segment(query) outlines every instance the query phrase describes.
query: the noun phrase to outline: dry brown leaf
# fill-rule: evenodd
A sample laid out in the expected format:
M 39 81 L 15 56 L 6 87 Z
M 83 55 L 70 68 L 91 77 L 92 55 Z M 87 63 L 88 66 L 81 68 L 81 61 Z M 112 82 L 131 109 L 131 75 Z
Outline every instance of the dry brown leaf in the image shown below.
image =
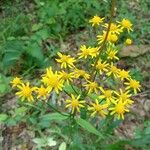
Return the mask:
M 140 55 L 142 55 L 149 51 L 150 51 L 150 47 L 147 45 L 132 45 L 124 47 L 123 47 L 119 54 L 121 58 L 122 57 L 136 57 Z

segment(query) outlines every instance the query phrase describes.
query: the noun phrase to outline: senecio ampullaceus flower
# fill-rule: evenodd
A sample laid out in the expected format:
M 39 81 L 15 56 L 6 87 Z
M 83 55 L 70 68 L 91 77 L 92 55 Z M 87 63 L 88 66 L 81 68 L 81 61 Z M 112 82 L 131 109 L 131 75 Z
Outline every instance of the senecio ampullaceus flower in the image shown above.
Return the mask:
M 130 111 L 130 109 L 134 102 L 135 101 L 131 98 L 139 92 L 141 87 L 139 81 L 135 80 L 135 79 L 128 70 L 122 69 L 117 65 L 119 58 L 118 54 L 119 48 L 118 44 L 120 44 L 119 37 L 126 37 L 123 34 L 128 36 L 124 40 L 123 45 L 126 46 L 132 44 L 132 39 L 130 39 L 130 35 L 133 30 L 133 25 L 129 19 L 125 18 L 111 22 L 107 22 L 107 18 L 95 16 L 89 20 L 89 24 L 91 24 L 92 28 L 99 30 L 96 35 L 97 39 L 94 45 L 86 45 L 84 44 L 80 46 L 78 51 L 74 52 L 70 51 L 69 54 L 61 52 L 58 52 L 55 60 L 58 65 L 57 69 L 52 66 L 46 69 L 40 80 L 37 85 L 32 85 L 28 81 L 24 82 L 22 78 L 15 77 L 11 82 L 13 88 L 16 88 L 16 94 L 22 101 L 26 101 L 30 102 L 34 104 L 35 101 L 41 101 L 45 102 L 49 100 L 50 104 L 52 102 L 49 98 L 53 91 L 60 96 L 65 94 L 67 95 L 66 100 L 63 101 L 61 108 L 67 113 L 74 116 L 79 117 L 82 110 L 86 111 L 88 117 L 92 117 L 105 118 L 108 116 L 112 116 L 118 119 L 124 119 L 125 115 Z M 72 90 L 68 91 L 66 87 L 68 87 Z

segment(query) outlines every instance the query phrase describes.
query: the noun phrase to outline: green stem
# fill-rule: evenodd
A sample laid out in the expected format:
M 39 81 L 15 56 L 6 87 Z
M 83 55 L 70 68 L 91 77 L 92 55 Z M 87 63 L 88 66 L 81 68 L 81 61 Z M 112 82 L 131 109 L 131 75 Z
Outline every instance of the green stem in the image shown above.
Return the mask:
M 78 93 L 75 89 L 71 83 L 70 84 L 74 92 L 78 95 Z
M 71 82 L 70 83 L 70 84 L 74 92 L 78 95 L 78 93 L 73 86 Z M 67 66 L 67 70 L 69 74 L 69 68 Z
M 51 105 L 47 102 L 46 103 L 50 108 L 56 112 L 57 112 L 62 115 L 65 116 L 70 116 L 67 114 L 65 114 L 60 111 L 56 108 Z
M 110 17 L 110 18 L 108 26 L 106 33 L 105 39 L 104 40 L 100 48 L 99 49 L 99 53 L 96 58 L 95 61 L 91 74 L 92 78 L 92 82 L 94 82 L 97 74 L 97 71 L 96 66 L 100 56 L 102 54 L 102 50 L 103 50 L 107 41 L 108 36 L 110 29 L 112 21 L 114 15 L 115 9 L 116 0 L 112 0 L 111 8 Z M 85 98 L 87 96 L 88 92 L 86 92 L 84 96 Z
M 96 58 L 93 68 L 91 75 L 93 75 L 92 81 L 95 81 L 95 76 L 96 78 L 97 70 L 95 73 L 96 67 L 96 65 L 98 61 L 103 49 L 104 49 L 105 43 L 106 45 L 107 40 L 111 25 L 115 10 L 115 6 L 116 0 L 112 0 L 112 4 L 111 9 L 110 18 L 107 30 L 105 38 L 100 48 L 99 49 L 99 53 Z

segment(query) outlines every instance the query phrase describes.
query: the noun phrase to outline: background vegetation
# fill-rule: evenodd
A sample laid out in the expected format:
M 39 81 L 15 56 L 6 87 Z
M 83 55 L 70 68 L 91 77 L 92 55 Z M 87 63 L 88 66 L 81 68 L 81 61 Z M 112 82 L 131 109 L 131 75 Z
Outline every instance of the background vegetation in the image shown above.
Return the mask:
M 13 97 L 11 94 L 11 90 L 9 83 L 13 76 L 22 76 L 35 82 L 44 68 L 51 65 L 54 65 L 54 58 L 57 52 L 61 50 L 70 53 L 73 51 L 77 50 L 81 43 L 83 44 L 87 39 L 90 44 L 89 36 L 93 36 L 88 23 L 89 18 L 96 14 L 107 18 L 109 14 L 111 1 L 107 0 L 32 0 L 2 0 L 0 3 L 0 60 L 0 103 L 2 107 L 0 108 L 1 112 L 7 112 L 9 109 L 13 101 Z M 143 91 L 136 99 L 137 103 L 134 108 L 135 114 L 132 115 L 117 129 L 115 139 L 111 139 L 113 144 L 108 145 L 107 149 L 112 149 L 116 150 L 120 148 L 120 146 L 125 145 L 130 148 L 134 147 L 145 150 L 149 149 L 150 133 L 150 122 L 148 121 L 150 118 L 150 105 L 148 100 L 150 99 L 150 71 L 150 51 L 149 47 L 150 41 L 150 28 L 149 24 L 150 20 L 150 16 L 149 12 L 150 4 L 149 0 L 125 0 L 119 0 L 116 9 L 116 18 L 120 18 L 125 17 L 129 18 L 134 25 L 134 33 L 130 36 L 133 40 L 133 45 L 127 49 L 123 49 L 120 55 L 122 58 L 119 65 L 123 68 L 128 68 L 142 81 Z M 78 149 L 82 149 L 87 146 L 85 143 L 84 147 L 80 142 L 84 143 L 83 139 L 79 139 L 79 135 L 74 135 L 74 140 L 76 144 L 72 146 L 73 150 Z M 34 119 L 38 116 L 34 115 L 28 120 L 33 126 L 39 121 Z M 12 113 L 19 118 L 19 112 L 26 111 L 22 108 L 24 110 L 16 110 Z M 16 125 L 17 121 L 9 120 L 10 127 Z M 126 123 L 134 127 L 135 128 L 127 128 Z M 6 118 L 6 116 L 0 117 L 0 121 Z M 124 141 L 122 137 L 130 138 L 128 140 Z M 129 133 L 127 134 L 121 130 L 121 128 Z M 90 137 L 90 134 L 85 134 L 85 137 Z M 35 140 L 35 143 L 40 143 L 41 141 Z M 2 132 L 7 131 L 2 128 Z M 11 145 L 16 146 L 16 142 Z M 56 130 L 58 135 L 60 133 Z M 85 138 L 86 141 L 90 140 Z M 78 147 L 79 144 L 82 147 Z M 136 139 L 132 141 L 131 139 Z M 91 149 L 93 149 L 92 144 Z

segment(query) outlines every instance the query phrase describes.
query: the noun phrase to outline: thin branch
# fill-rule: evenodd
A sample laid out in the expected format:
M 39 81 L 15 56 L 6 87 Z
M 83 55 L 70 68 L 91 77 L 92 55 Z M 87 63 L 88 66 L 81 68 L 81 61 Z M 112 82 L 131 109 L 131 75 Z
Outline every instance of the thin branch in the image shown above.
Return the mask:
M 92 82 L 94 82 L 97 74 L 97 71 L 96 66 L 98 61 L 103 49 L 104 49 L 105 44 L 106 44 L 110 29 L 111 25 L 115 10 L 115 6 L 116 0 L 112 0 L 111 10 L 110 14 L 110 18 L 107 30 L 105 38 L 100 48 L 99 49 L 99 53 L 96 58 L 93 68 L 91 73 L 92 77 Z M 87 91 L 84 96 L 86 97 L 88 93 Z
M 49 107 L 60 114 L 64 116 L 70 116 L 67 114 L 65 114 L 60 111 L 56 108 L 51 105 L 47 102 L 45 102 Z

